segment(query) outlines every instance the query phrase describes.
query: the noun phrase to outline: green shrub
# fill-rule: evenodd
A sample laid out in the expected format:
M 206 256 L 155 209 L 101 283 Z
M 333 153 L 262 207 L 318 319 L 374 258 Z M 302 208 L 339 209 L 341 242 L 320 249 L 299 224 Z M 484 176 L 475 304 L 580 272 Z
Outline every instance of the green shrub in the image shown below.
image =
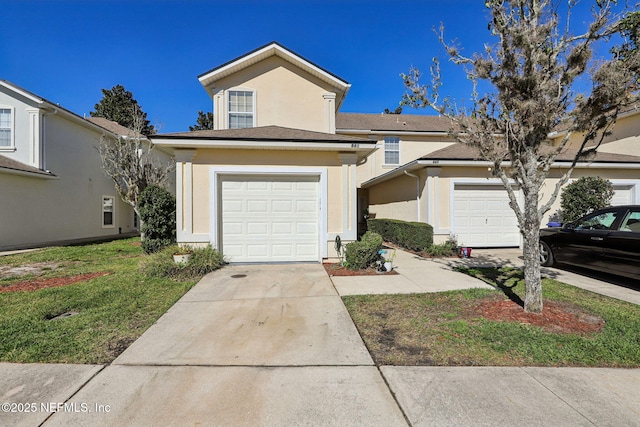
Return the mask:
M 458 248 L 457 237 L 454 235 L 450 235 L 446 241 L 442 243 L 438 244 L 434 244 L 420 253 L 425 256 L 436 257 L 445 257 L 454 256 L 458 255 Z
M 367 222 L 368 230 L 380 234 L 384 241 L 390 242 L 407 249 L 418 252 L 423 251 L 432 246 L 433 242 L 433 229 L 431 225 L 419 222 L 408 222 L 399 220 L 380 218 L 382 219 L 369 219 Z
M 563 191 L 561 195 L 561 202 L 562 218 L 563 222 L 571 222 L 580 218 L 596 210 L 609 206 L 614 193 L 613 187 L 610 181 L 597 176 L 595 177 L 582 177 L 568 185 Z
M 163 248 L 175 242 L 176 230 L 176 222 L 175 218 L 176 210 L 176 201 L 174 196 L 165 189 L 154 185 L 150 185 L 141 194 L 138 208 L 142 225 L 142 233 L 144 237 L 142 241 L 142 248 L 147 254 L 157 252 Z
M 178 245 L 170 245 L 159 251 L 150 255 L 145 261 L 142 266 L 142 271 L 147 275 L 153 277 L 167 277 L 175 279 L 185 279 L 198 278 L 206 274 L 221 268 L 225 263 L 223 255 L 210 245 L 203 247 L 190 248 L 191 255 L 189 259 L 186 263 L 176 263 L 173 258 L 174 253 L 184 252 Z
M 346 245 L 345 250 L 345 263 L 346 267 L 352 270 L 359 270 L 367 268 L 374 265 L 380 258 L 380 252 L 383 240 L 381 236 L 375 232 L 367 231 L 362 237 L 360 241 L 352 242 Z

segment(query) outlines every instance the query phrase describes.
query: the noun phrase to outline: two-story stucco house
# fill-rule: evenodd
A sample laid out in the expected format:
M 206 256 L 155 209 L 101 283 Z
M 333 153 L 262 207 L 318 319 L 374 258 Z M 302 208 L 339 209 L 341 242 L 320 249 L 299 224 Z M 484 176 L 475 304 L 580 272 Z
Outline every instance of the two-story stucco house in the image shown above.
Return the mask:
M 452 123 L 436 116 L 339 113 L 350 86 L 346 81 L 277 43 L 273 42 L 202 74 L 198 79 L 211 98 L 214 114 L 214 130 L 157 135 L 151 141 L 174 151 L 177 163 L 176 188 L 178 203 L 178 242 L 186 244 L 210 244 L 221 249 L 231 262 L 312 261 L 335 256 L 333 241 L 338 234 L 344 242 L 355 240 L 366 209 L 376 216 L 429 223 L 434 227 L 435 241 L 442 241 L 454 234 L 465 245 L 480 247 L 519 246 L 522 238 L 501 181 L 491 175 L 490 164 L 479 159 L 474 151 L 452 140 L 448 133 Z M 616 193 L 613 204 L 638 203 L 640 196 L 640 113 L 632 112 L 624 116 L 595 158 L 579 164 L 572 176 L 599 175 L 612 180 Z M 550 191 L 571 157 L 569 152 L 555 163 L 546 191 Z
M 333 241 L 338 234 L 345 242 L 357 239 L 357 167 L 376 147 L 370 139 L 336 134 L 336 115 L 350 87 L 348 82 L 276 43 L 271 43 L 200 75 L 199 80 L 212 99 L 215 116 L 213 130 L 157 135 L 150 137 L 154 144 L 172 149 L 176 158 L 177 242 L 187 244 L 213 244 L 232 262 L 316 261 L 333 255 Z
M 96 148 L 101 135 L 107 133 L 116 138 L 116 133 L 71 112 L 57 105 L 6 81 L 0 81 L 0 250 L 14 249 L 47 245 L 69 243 L 137 233 L 133 209 L 121 201 L 110 178 L 106 177 L 102 171 L 100 156 Z

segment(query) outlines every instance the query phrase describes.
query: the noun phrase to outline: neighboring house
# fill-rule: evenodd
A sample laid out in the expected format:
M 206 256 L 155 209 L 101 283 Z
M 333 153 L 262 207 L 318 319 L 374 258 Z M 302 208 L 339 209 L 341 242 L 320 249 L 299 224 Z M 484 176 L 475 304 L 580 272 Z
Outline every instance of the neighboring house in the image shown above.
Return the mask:
M 232 262 L 316 261 L 334 255 L 334 239 L 338 234 L 345 243 L 357 239 L 357 167 L 375 148 L 375 141 L 335 133 L 336 114 L 350 87 L 346 81 L 276 43 L 271 43 L 198 76 L 200 82 L 212 98 L 214 107 L 214 130 L 157 135 L 150 136 L 153 143 L 174 150 L 176 162 L 177 242 L 187 244 L 213 244 Z
M 112 131 L 89 121 L 57 105 L 6 81 L 0 80 L 0 250 L 6 250 L 57 244 L 63 244 L 114 237 L 137 233 L 133 209 L 121 201 L 110 178 L 104 176 L 97 147 L 100 136 L 106 133 L 118 137 Z
M 520 246 L 521 238 L 515 215 L 509 206 L 507 194 L 500 180 L 492 175 L 490 162 L 480 160 L 474 148 L 454 142 L 447 132 L 451 127 L 451 121 L 441 117 L 406 115 L 339 114 L 337 118 L 337 133 L 370 138 L 378 142 L 378 151 L 357 169 L 361 203 L 366 204 L 371 214 L 382 217 L 430 223 L 433 227 L 436 242 L 444 241 L 451 235 L 455 235 L 459 242 L 468 246 L 483 247 Z M 640 111 L 633 111 L 622 116 L 614 129 L 614 133 L 605 140 L 595 157 L 579 162 L 571 176 L 575 179 L 584 176 L 600 176 L 612 182 L 615 192 L 612 205 L 640 203 Z M 543 203 L 547 200 L 560 176 L 567 168 L 575 152 L 570 149 L 557 158 L 543 191 Z M 559 197 L 548 215 L 560 207 Z

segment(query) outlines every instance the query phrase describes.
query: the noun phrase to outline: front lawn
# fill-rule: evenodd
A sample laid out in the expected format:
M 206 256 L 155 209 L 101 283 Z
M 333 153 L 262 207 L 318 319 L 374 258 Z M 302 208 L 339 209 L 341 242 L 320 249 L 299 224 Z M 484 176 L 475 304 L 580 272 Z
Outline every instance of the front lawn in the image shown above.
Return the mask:
M 430 294 L 356 296 L 342 297 L 376 364 L 382 365 L 487 366 L 569 366 L 640 367 L 640 306 L 599 295 L 550 279 L 543 279 L 543 294 L 546 306 L 544 314 L 527 317 L 516 301 L 524 297 L 524 286 L 521 270 L 474 269 L 465 271 L 493 284 L 498 290 L 477 289 Z
M 34 290 L 0 292 L 0 361 L 9 362 L 84 363 L 101 364 L 111 362 L 196 283 L 196 279 L 178 281 L 167 278 L 153 278 L 142 273 L 140 267 L 141 262 L 149 257 L 143 254 L 137 238 L 80 246 L 48 248 L 29 253 L 0 257 L 0 290 L 41 288 L 44 284 L 51 287 Z M 33 272 L 23 276 L 16 276 L 18 268 Z M 79 276 L 94 273 L 89 276 Z

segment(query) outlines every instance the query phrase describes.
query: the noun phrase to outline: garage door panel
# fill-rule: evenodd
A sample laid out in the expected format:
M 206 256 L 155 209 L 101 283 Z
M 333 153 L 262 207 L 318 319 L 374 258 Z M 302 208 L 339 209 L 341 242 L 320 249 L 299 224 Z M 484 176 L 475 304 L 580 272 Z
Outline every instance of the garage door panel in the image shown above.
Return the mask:
M 259 236 L 267 236 L 269 233 L 269 224 L 265 222 L 248 222 L 247 225 L 247 232 L 252 235 Z
M 296 224 L 296 233 L 299 235 L 315 235 L 316 233 L 317 228 L 317 224 L 313 223 L 302 223 L 300 222 Z
M 250 181 L 243 185 L 246 189 L 248 191 L 265 192 L 268 188 L 268 183 L 264 181 Z
M 319 213 L 318 209 L 319 183 L 319 176 L 236 176 L 222 177 L 221 188 L 222 235 L 220 243 L 224 254 L 233 262 L 307 261 L 317 261 L 319 257 Z
M 272 210 L 271 208 L 272 213 L 294 213 L 293 206 L 294 208 L 294 204 L 292 201 L 288 200 L 273 200 L 271 204 L 272 208 Z
M 235 213 L 242 212 L 243 210 L 243 205 L 242 201 L 230 199 L 231 200 L 227 200 L 223 207 L 223 212 L 228 213 Z
M 242 235 L 243 233 L 243 223 L 239 222 L 225 222 L 223 226 L 223 233 L 226 235 Z
M 317 210 L 317 204 L 315 200 L 301 200 L 296 202 L 296 211 L 299 212 L 309 213 L 314 212 Z
M 281 223 L 277 222 L 273 222 L 275 223 L 272 223 L 272 234 L 275 235 L 283 235 L 290 236 L 292 233 L 294 228 L 291 222 L 285 222 Z
M 247 256 L 252 257 L 266 257 L 268 254 L 268 246 L 265 242 L 261 244 L 250 244 L 246 245 Z

